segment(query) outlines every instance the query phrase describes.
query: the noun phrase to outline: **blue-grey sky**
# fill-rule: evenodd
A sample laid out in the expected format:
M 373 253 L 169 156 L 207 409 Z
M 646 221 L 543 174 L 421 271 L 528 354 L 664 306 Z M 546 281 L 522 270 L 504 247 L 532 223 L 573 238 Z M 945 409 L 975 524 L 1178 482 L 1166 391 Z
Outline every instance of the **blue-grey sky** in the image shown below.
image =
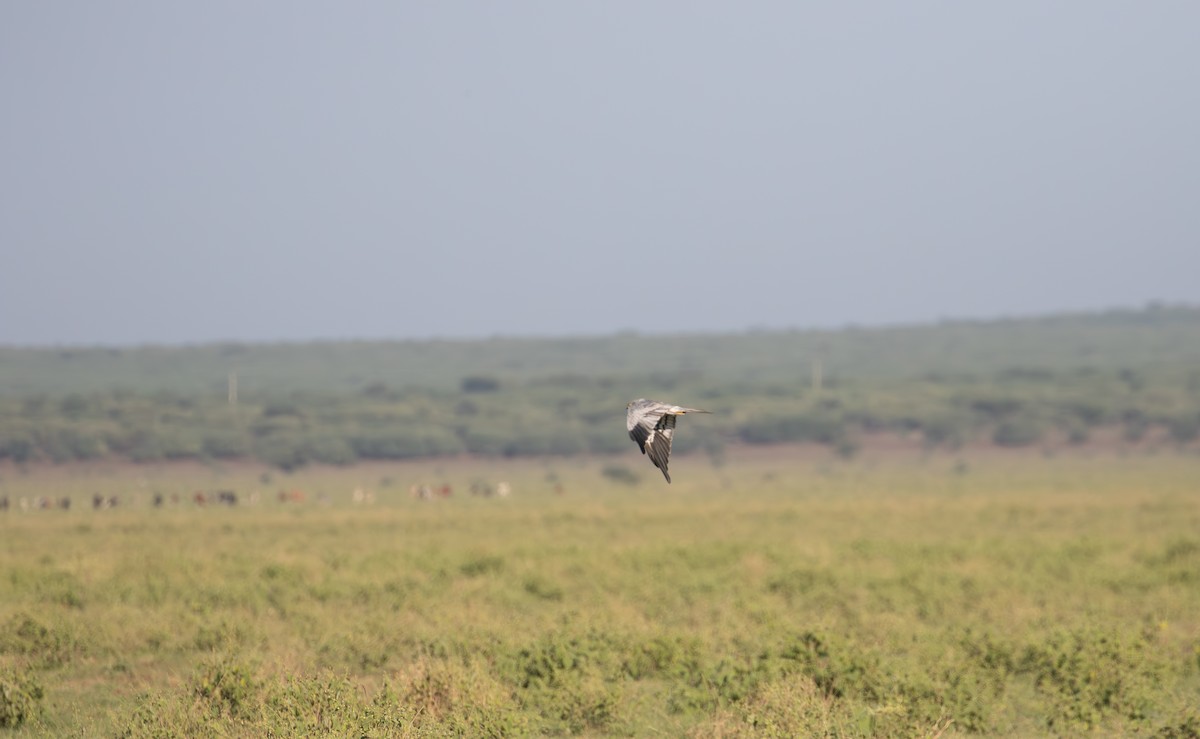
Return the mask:
M 1200 2 L 1022 1 L 997 3 L 419 2 L 8 2 L 0 6 L 0 344 L 74 344 L 589 334 L 879 324 L 1200 301 Z

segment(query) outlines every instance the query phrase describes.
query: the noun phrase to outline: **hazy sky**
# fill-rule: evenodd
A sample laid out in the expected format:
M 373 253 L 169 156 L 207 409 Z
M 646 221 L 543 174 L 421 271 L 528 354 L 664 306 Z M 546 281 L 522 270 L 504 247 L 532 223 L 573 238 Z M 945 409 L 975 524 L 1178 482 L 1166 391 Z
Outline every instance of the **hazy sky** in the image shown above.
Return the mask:
M 0 12 L 0 344 L 125 344 L 151 342 L 672 332 L 894 323 L 1200 300 L 1200 3 L 1159 1 L 822 3 L 586 2 L 5 2 Z

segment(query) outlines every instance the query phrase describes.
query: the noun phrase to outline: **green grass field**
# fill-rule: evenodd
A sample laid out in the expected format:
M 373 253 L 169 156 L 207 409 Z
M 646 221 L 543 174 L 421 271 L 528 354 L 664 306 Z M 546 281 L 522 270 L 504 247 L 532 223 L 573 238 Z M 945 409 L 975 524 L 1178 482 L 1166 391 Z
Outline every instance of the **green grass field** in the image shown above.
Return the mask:
M 1099 455 L 998 451 L 940 454 L 865 452 L 853 460 L 775 449 L 730 449 L 720 467 L 698 454 L 674 459 L 671 487 L 637 454 L 602 460 L 438 461 L 273 473 L 261 468 L 107 466 L 0 470 L 0 492 L 11 504 L 0 516 L 0 724 L 13 736 L 575 735 L 684 736 L 1015 736 L 1081 734 L 1198 737 L 1200 724 L 1200 455 L 1174 452 Z M 236 489 L 239 505 L 196 507 L 192 492 Z M 18 500 L 72 497 L 71 510 L 20 510 Z M 454 487 L 449 499 L 415 500 L 408 488 L 421 483 Z M 469 496 L 472 482 L 512 483 L 508 498 Z M 625 486 L 603 471 L 616 463 L 637 471 L 642 482 Z M 91 510 L 92 494 L 121 496 L 117 509 Z M 303 503 L 279 503 L 277 490 L 304 490 Z M 372 505 L 351 502 L 356 486 L 375 495 Z

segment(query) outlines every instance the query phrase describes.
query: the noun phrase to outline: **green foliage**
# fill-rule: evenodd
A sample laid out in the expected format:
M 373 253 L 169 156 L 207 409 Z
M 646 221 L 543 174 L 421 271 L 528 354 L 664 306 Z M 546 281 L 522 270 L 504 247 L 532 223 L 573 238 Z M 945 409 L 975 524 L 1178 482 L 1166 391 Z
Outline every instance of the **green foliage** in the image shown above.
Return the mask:
M 385 685 L 384 690 L 375 697 L 375 704 L 393 709 L 399 708 L 410 713 L 402 734 L 408 736 L 442 735 L 496 737 L 532 734 L 534 722 L 518 701 L 511 687 L 502 682 L 491 665 L 475 656 L 465 655 L 456 657 L 424 655 L 418 658 L 396 676 L 395 685 Z
M 464 393 L 486 393 L 495 392 L 500 389 L 500 382 L 495 377 L 471 376 L 463 379 L 461 383 L 461 388 Z
M 604 679 L 613 667 L 613 649 L 607 639 L 599 634 L 573 635 L 550 633 L 535 643 L 518 650 L 510 670 L 518 691 L 518 700 L 541 716 L 550 732 L 576 735 L 589 731 L 602 730 L 611 723 L 620 700 L 619 683 Z
M 258 724 L 263 732 L 276 736 L 334 735 L 341 736 L 398 736 L 406 734 L 405 729 L 414 720 L 411 711 L 386 684 L 373 698 L 366 699 L 358 688 L 345 676 L 325 675 L 320 676 L 292 677 L 271 685 L 264 702 L 264 711 L 268 717 Z
M 239 399 L 320 389 L 337 396 L 352 394 L 368 399 L 402 396 L 415 387 L 442 393 L 461 391 L 464 374 L 498 383 L 500 388 L 539 380 L 562 391 L 620 390 L 630 383 L 677 392 L 707 382 L 726 386 L 781 387 L 792 393 L 798 384 L 807 385 L 812 360 L 821 359 L 828 390 L 845 381 L 884 381 L 936 377 L 942 385 L 1014 369 L 1010 376 L 1015 383 L 1042 384 L 1058 382 L 1078 369 L 1126 370 L 1120 382 L 1125 392 L 1138 392 L 1152 385 L 1155 368 L 1200 365 L 1200 308 L 1182 306 L 992 321 L 951 321 L 921 326 L 838 330 L 774 331 L 692 336 L 641 336 L 630 334 L 584 339 L 496 339 L 477 341 L 352 342 L 121 348 L 0 348 L 0 397 L 49 396 L 54 407 L 71 392 L 87 397 L 112 391 L 214 398 L 225 404 L 228 372 L 238 372 Z
M 420 734 L 420 719 L 387 684 L 373 696 L 368 696 L 344 675 L 324 674 L 299 677 L 278 677 L 256 684 L 248 677 L 231 675 L 217 668 L 217 674 L 197 675 L 200 691 L 194 700 L 172 695 L 141 694 L 134 708 L 116 727 L 118 736 L 133 738 L 148 737 L 249 735 L 275 737 L 322 735 L 349 736 L 412 736 Z M 245 677 L 246 684 L 207 689 L 201 688 L 205 679 L 241 681 Z M 235 716 L 230 701 L 231 696 L 239 707 Z
M 617 464 L 610 464 L 604 466 L 601 470 L 601 474 L 607 479 L 619 484 L 631 486 L 637 485 L 641 480 L 640 476 L 628 466 Z
M 1158 739 L 1200 739 L 1200 710 L 1196 710 L 1183 717 L 1175 724 L 1169 724 L 1159 729 L 1154 735 Z
M 16 728 L 36 718 L 39 714 L 44 693 L 40 684 L 32 675 L 19 673 L 9 669 L 0 668 L 0 728 Z
M 1011 447 L 1027 446 L 1036 443 L 1042 439 L 1043 429 L 1036 419 L 1028 418 L 1004 420 L 997 426 L 993 434 L 993 442 L 1000 446 Z
M 20 655 L 30 664 L 40 667 L 56 667 L 68 663 L 81 648 L 67 626 L 54 623 L 46 623 L 43 619 L 19 612 L 12 615 L 8 621 L 0 627 L 0 654 Z
M 499 573 L 503 570 L 504 564 L 504 559 L 500 556 L 479 554 L 470 558 L 461 565 L 459 569 L 465 575 L 472 577 Z
M 233 430 L 215 430 L 206 434 L 201 441 L 201 455 L 216 459 L 235 459 L 245 456 L 247 451 L 246 440 L 243 435 Z
M 235 507 L 161 507 L 133 497 L 114 510 L 0 512 L 0 684 L 15 684 L 23 731 L 36 735 L 181 736 L 885 736 L 1192 736 L 1197 718 L 1200 539 L 1196 533 L 1198 456 L 1173 450 L 1107 457 L 1069 450 L 1060 454 L 966 449 L 955 455 L 806 460 L 756 449 L 654 495 L 611 483 L 596 460 L 473 460 L 388 464 L 386 486 L 371 467 L 304 469 L 288 476 L 287 487 L 335 492 L 323 506 L 265 499 Z M 279 477 L 252 465 L 135 468 L 125 476 L 56 468 L 4 476 L 8 495 L 120 490 L 254 489 Z M 462 495 L 422 502 L 403 493 L 409 479 L 445 481 L 458 492 L 477 480 L 511 480 L 514 494 L 503 500 Z M 367 475 L 380 481 L 374 505 L 354 504 L 348 494 Z
M 839 415 L 825 411 L 818 412 L 756 419 L 743 425 L 737 432 L 741 440 L 751 444 L 767 444 L 789 442 L 812 442 L 824 444 L 836 444 L 844 440 L 848 432 L 846 420 Z
M 35 434 L 30 430 L 20 428 L 0 429 L 0 459 L 8 459 L 18 464 L 24 464 L 35 459 L 39 452 L 39 446 Z
M 1185 444 L 1193 442 L 1200 437 L 1200 413 L 1193 412 L 1176 416 L 1168 420 L 1167 426 L 1172 439 L 1178 443 Z
M 564 597 L 564 592 L 562 588 L 543 577 L 537 576 L 529 576 L 524 579 L 523 586 L 525 592 L 534 597 L 542 600 L 553 601 L 561 601 Z
M 217 657 L 209 659 L 202 663 L 192 678 L 192 690 L 197 698 L 210 714 L 217 716 L 245 716 L 256 710 L 259 686 L 251 668 L 247 665 L 229 657 Z
M 257 460 L 291 471 L 312 464 L 346 465 L 361 460 L 405 460 L 467 453 L 493 457 L 564 456 L 628 452 L 629 442 L 621 430 L 622 403 L 630 398 L 655 394 L 710 407 L 714 414 L 694 422 L 675 440 L 678 455 L 704 450 L 717 460 L 728 440 L 752 444 L 815 443 L 849 459 L 879 433 L 919 436 L 928 447 L 957 449 L 979 440 L 1006 446 L 1081 444 L 1118 430 L 1126 444 L 1194 444 L 1200 435 L 1200 309 L 1157 308 L 1144 311 L 890 329 L 679 337 L 624 336 L 583 340 L 504 340 L 163 348 L 42 350 L 0 348 L 0 460 L 27 463 L 127 459 L 135 462 Z M 241 367 L 238 404 L 230 406 L 224 384 L 232 362 Z M 819 357 L 826 374 L 820 389 L 811 386 L 806 370 Z M 397 386 L 396 367 L 404 367 L 404 387 Z
M 952 449 L 958 449 L 968 440 L 970 432 L 970 424 L 967 418 L 957 415 L 937 415 L 922 420 L 917 423 L 922 433 L 925 444 L 930 447 L 946 447 Z
M 1169 663 L 1150 658 L 1145 639 L 1124 639 L 1116 633 L 1093 632 L 1054 634 L 1047 642 L 1026 647 L 1016 666 L 1017 672 L 1031 675 L 1038 690 L 1052 704 L 1047 728 L 1068 732 L 1099 727 L 1110 714 L 1132 721 L 1145 720 L 1156 701 L 1155 694 L 1160 688 L 1170 669 Z

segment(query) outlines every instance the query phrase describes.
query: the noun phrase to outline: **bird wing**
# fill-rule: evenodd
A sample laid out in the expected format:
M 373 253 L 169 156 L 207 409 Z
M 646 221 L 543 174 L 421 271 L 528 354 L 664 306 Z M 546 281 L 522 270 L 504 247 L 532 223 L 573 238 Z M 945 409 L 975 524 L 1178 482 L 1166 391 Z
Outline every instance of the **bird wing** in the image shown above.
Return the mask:
M 643 453 L 648 455 L 653 463 L 663 472 L 665 478 L 670 482 L 670 478 L 667 468 L 676 421 L 676 415 L 669 412 L 673 406 L 652 401 L 641 401 L 631 405 L 627 414 L 627 427 L 630 437 L 636 442 Z
M 642 452 L 646 452 L 646 443 L 654 432 L 661 418 L 671 406 L 654 401 L 640 399 L 630 404 L 627 411 L 627 429 L 631 438 L 637 443 Z
M 669 413 L 660 417 L 653 431 L 649 436 L 645 444 L 645 453 L 647 453 L 654 465 L 660 469 L 668 483 L 672 482 L 668 470 L 668 462 L 671 450 L 674 430 L 676 426 L 677 416 Z
M 691 412 L 708 413 L 704 410 L 684 407 L 645 399 L 640 399 L 628 405 L 627 416 L 627 429 L 631 438 L 638 444 L 643 454 L 648 455 L 655 466 L 661 470 L 667 482 L 672 482 L 668 470 L 668 462 L 678 415 Z

